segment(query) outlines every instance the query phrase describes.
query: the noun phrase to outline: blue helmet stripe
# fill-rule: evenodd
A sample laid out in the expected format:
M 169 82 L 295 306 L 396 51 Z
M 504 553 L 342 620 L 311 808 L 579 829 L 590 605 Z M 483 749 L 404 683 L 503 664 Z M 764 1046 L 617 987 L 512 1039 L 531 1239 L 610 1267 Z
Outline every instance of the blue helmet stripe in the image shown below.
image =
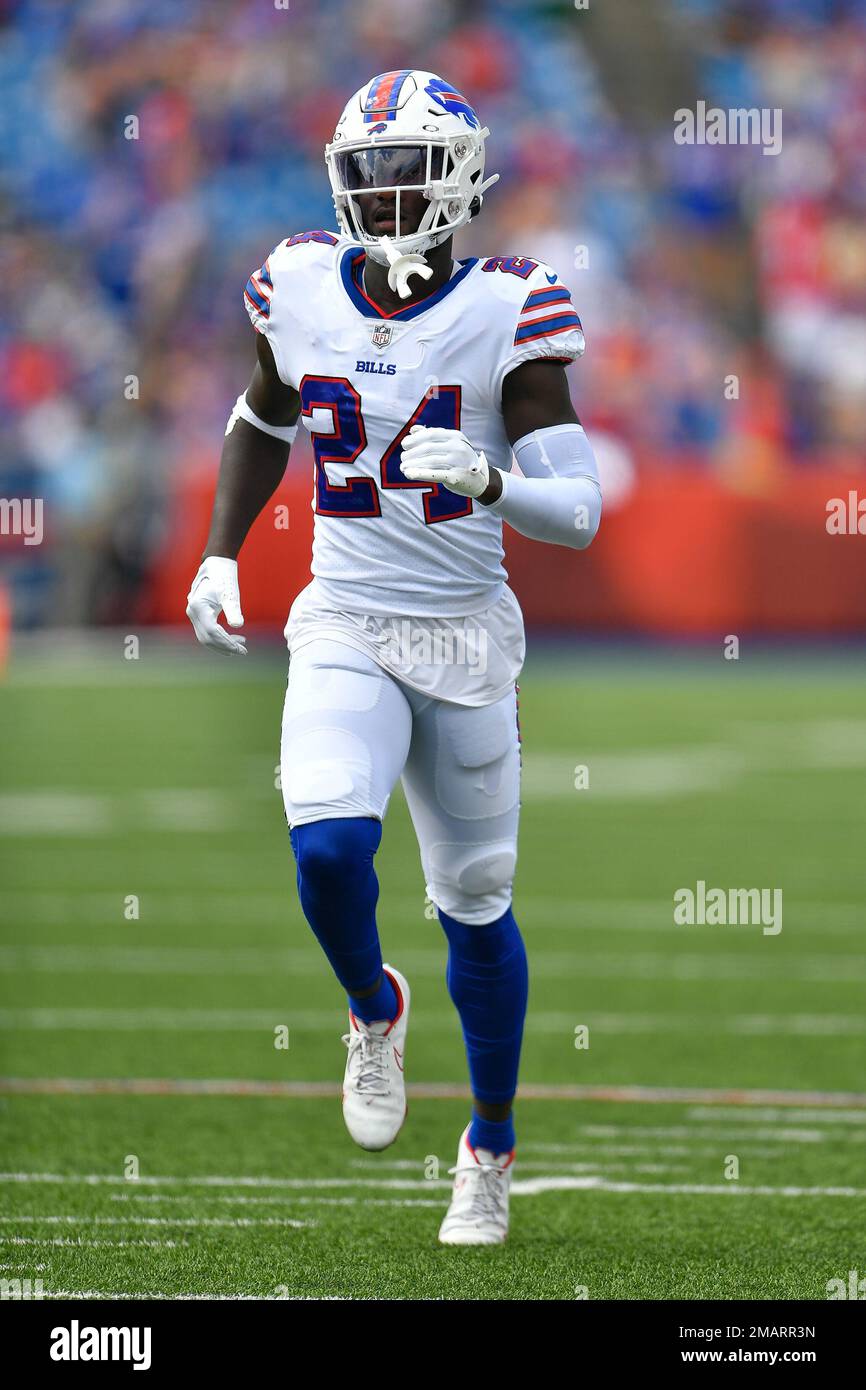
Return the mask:
M 380 120 L 394 120 L 396 116 L 398 99 L 405 81 L 411 74 L 411 70 L 401 70 L 383 74 L 377 77 L 370 88 L 365 106 L 364 123 L 370 123 Z

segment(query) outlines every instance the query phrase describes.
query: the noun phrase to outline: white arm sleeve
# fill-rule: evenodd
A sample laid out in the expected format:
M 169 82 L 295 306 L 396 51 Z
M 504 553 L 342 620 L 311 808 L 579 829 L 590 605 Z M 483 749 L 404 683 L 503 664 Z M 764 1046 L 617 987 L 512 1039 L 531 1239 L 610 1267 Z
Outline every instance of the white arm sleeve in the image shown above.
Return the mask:
M 512 448 L 524 477 L 501 473 L 503 489 L 502 496 L 489 506 L 520 533 L 530 538 L 580 549 L 587 548 L 597 532 L 601 518 L 602 498 L 598 470 L 593 450 L 581 425 L 567 424 L 533 431 L 516 442 Z

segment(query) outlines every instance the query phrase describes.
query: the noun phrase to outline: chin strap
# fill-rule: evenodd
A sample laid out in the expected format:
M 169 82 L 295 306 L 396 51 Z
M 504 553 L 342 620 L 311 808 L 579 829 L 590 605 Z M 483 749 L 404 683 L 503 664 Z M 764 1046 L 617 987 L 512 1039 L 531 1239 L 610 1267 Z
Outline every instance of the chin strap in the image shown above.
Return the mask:
M 408 282 L 410 275 L 418 275 L 426 281 L 433 275 L 433 268 L 427 265 L 421 253 L 400 253 L 387 235 L 379 237 L 379 243 L 386 255 L 389 263 L 388 284 L 402 299 L 408 298 L 412 292 Z

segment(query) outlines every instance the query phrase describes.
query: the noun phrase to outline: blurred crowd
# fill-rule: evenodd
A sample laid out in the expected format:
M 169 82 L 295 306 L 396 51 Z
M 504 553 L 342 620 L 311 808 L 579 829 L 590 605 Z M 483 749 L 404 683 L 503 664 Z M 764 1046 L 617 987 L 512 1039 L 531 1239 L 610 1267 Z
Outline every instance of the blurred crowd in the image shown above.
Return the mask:
M 715 470 L 737 487 L 760 490 L 794 467 L 863 467 L 866 436 L 866 0 L 646 0 L 647 16 L 665 25 L 691 70 L 691 97 L 713 107 L 783 108 L 783 151 L 774 157 L 753 146 L 675 144 L 673 103 L 658 92 L 653 115 L 636 120 L 618 98 L 632 80 L 627 65 L 602 72 L 593 41 L 594 12 L 564 0 L 488 0 L 471 5 L 400 0 L 0 0 L 0 166 L 3 306 L 0 333 L 0 495 L 45 498 L 46 543 L 29 549 L 0 536 L 20 624 L 114 622 L 129 615 L 164 533 L 175 481 L 190 469 L 215 470 L 227 415 L 252 366 L 253 346 L 241 296 L 246 278 L 282 236 L 335 223 L 321 151 L 349 94 L 376 72 L 413 65 L 442 73 L 469 97 L 491 129 L 488 169 L 502 173 L 478 221 L 460 235 L 459 254 L 529 254 L 549 261 L 571 287 L 589 346 L 571 376 L 578 412 L 627 472 L 671 466 Z

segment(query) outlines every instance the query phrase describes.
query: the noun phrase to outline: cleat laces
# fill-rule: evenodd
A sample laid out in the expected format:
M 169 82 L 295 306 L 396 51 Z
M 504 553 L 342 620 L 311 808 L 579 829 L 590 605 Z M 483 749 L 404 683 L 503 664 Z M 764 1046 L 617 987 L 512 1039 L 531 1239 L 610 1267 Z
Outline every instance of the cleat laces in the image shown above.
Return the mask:
M 466 1219 L 480 1224 L 489 1221 L 494 1223 L 501 1220 L 503 1202 L 502 1181 L 505 1173 L 504 1169 L 493 1164 L 480 1163 L 474 1168 L 453 1168 L 448 1170 L 450 1175 L 467 1175 L 467 1183 L 473 1184 L 469 1196 L 469 1208 Z
M 342 1041 L 348 1047 L 348 1061 L 352 1083 L 358 1095 L 389 1095 L 390 1087 L 387 1081 L 387 1066 L 389 1042 L 387 1036 L 356 1030 L 343 1036 Z

